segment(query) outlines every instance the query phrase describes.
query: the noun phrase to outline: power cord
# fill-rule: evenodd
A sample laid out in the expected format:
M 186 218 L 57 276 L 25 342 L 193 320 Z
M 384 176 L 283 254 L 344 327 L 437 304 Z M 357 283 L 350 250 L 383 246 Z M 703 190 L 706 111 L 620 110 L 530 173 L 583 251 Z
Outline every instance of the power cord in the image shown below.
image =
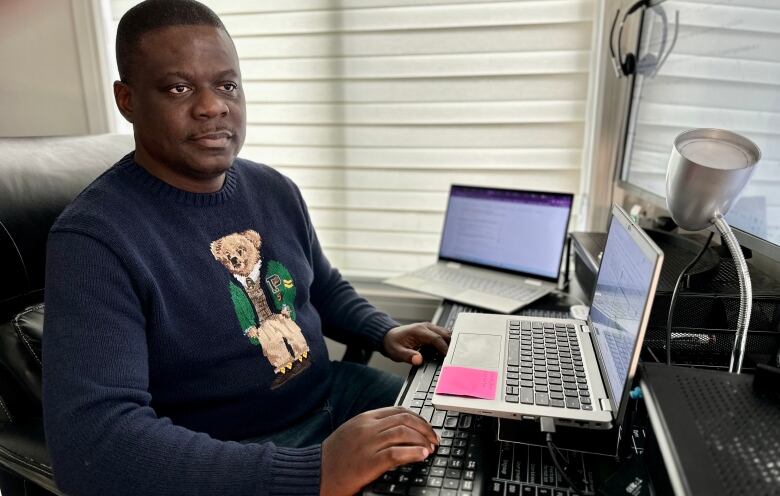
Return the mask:
M 667 365 L 671 365 L 671 349 L 672 327 L 673 317 L 679 290 L 681 282 L 687 273 L 701 258 L 709 246 L 713 236 L 714 232 L 711 231 L 707 240 L 695 258 L 683 269 L 678 277 L 672 293 L 667 320 L 666 351 L 666 359 Z
M 585 490 L 583 489 L 572 480 L 567 471 L 568 469 L 568 460 L 566 460 L 566 466 L 562 465 L 559 459 L 559 457 L 566 459 L 554 443 L 552 436 L 556 432 L 554 420 L 549 417 L 541 417 L 540 420 L 541 431 L 545 433 L 545 439 L 550 455 L 557 470 L 560 475 L 573 491 L 579 494 L 587 494 Z

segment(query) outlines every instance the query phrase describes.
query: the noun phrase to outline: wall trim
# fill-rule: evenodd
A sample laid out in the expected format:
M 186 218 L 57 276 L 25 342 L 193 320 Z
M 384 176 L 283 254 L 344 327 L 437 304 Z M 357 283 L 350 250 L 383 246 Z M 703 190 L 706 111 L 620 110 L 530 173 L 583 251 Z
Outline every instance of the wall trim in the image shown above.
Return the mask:
M 110 84 L 110 73 L 108 69 L 108 62 L 103 10 L 104 6 L 100 0 L 70 0 L 74 24 L 85 106 L 85 110 L 90 134 L 116 133 L 116 127 L 112 110 L 114 104 Z

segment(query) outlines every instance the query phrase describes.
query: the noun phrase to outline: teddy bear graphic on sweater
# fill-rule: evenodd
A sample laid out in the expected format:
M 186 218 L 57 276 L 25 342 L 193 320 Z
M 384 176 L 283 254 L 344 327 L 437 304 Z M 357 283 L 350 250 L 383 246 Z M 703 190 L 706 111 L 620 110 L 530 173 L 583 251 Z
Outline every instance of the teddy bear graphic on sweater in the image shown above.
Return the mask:
M 296 292 L 292 277 L 282 263 L 273 260 L 268 262 L 264 277 L 260 277 L 263 261 L 261 255 L 262 238 L 255 230 L 246 230 L 239 233 L 233 233 L 213 241 L 210 246 L 212 254 L 233 276 L 229 284 L 231 298 L 242 330 L 251 343 L 259 347 L 277 375 L 272 387 L 276 387 L 309 366 L 308 359 L 309 347 L 295 319 L 294 303 Z M 266 283 L 278 314 L 271 311 L 261 283 Z

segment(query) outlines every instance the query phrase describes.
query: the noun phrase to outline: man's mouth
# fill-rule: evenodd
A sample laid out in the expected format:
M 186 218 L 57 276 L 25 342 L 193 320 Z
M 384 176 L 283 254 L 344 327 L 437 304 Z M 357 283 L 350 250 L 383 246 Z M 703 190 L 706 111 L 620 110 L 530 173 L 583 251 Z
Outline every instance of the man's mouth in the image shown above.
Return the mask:
M 226 146 L 233 136 L 232 132 L 226 131 L 217 131 L 215 132 L 205 133 L 191 136 L 190 139 L 199 145 L 206 148 L 222 148 Z

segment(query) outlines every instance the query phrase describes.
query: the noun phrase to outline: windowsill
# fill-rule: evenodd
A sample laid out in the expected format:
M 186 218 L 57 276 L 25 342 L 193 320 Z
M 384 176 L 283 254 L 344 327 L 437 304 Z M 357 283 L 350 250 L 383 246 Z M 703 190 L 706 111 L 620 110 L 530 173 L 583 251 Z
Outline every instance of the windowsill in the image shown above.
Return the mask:
M 348 278 L 358 293 L 379 309 L 387 313 L 400 322 L 408 322 L 429 321 L 433 316 L 440 302 L 441 298 L 387 285 L 377 278 L 361 277 Z

